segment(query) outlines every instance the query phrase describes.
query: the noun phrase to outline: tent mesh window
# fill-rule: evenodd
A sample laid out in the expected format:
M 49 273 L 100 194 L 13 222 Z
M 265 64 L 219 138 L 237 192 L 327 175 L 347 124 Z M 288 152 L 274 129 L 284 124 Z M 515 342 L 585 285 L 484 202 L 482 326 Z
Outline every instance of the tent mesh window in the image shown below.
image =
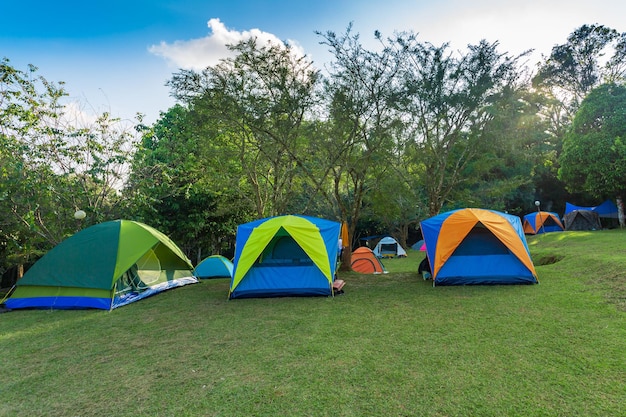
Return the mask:
M 397 248 L 396 244 L 381 244 L 380 250 L 381 254 L 396 254 L 397 250 Z
M 115 286 L 115 295 L 123 295 L 128 293 L 137 292 L 142 285 L 141 281 L 137 273 L 137 265 L 133 265 L 130 269 L 125 272 L 120 279 L 116 281 Z
M 273 238 L 257 261 L 256 266 L 279 265 L 312 265 L 313 263 L 311 259 L 293 238 L 289 235 L 285 236 L 278 235 Z
M 454 255 L 459 256 L 497 255 L 505 255 L 510 253 L 509 249 L 489 230 L 483 225 L 479 223 L 471 229 L 471 230 L 454 252 Z

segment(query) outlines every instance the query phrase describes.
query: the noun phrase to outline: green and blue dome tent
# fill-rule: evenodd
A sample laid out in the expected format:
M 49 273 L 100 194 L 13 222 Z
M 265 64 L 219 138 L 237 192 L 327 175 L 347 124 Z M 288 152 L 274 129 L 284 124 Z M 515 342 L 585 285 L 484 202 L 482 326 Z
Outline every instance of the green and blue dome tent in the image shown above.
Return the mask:
M 465 208 L 451 211 L 437 215 L 421 222 L 421 228 L 424 238 L 427 255 L 431 268 L 434 285 L 508 284 L 533 284 L 538 282 L 537 277 L 519 217 L 491 210 L 471 208 Z
M 333 294 L 333 285 L 337 263 L 338 244 L 341 226 L 338 222 L 312 217 L 296 215 L 287 215 L 262 219 L 238 226 L 236 240 L 233 275 L 229 292 L 229 298 L 296 296 L 329 296 Z
M 125 220 L 118 220 L 101 223 L 84 229 L 55 246 L 33 265 L 17 283 L 15 290 L 5 303 L 8 309 L 31 308 L 60 309 L 76 309 L 91 308 L 108 310 L 119 307 L 171 288 L 198 282 L 197 278 L 193 276 L 193 265 L 176 244 L 165 235 L 154 228 L 138 222 Z

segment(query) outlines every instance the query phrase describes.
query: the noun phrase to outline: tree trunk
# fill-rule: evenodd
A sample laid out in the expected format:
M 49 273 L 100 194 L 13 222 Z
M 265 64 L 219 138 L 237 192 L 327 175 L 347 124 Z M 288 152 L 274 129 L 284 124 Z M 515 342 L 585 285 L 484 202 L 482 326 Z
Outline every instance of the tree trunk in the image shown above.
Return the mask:
M 616 203 L 618 210 L 618 217 L 620 228 L 621 228 L 625 227 L 626 223 L 626 216 L 625 218 L 624 208 L 621 196 L 616 197 Z
M 196 265 L 197 265 L 201 262 L 203 258 L 202 257 L 202 248 L 200 247 L 198 247 L 197 252 L 196 261 Z

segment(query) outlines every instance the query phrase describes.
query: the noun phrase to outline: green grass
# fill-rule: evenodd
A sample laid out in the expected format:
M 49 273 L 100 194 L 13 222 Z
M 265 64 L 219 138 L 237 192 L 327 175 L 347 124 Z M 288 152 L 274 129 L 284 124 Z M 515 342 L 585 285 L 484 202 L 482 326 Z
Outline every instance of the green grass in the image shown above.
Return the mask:
M 390 274 L 377 276 L 339 273 L 346 283 L 345 294 L 334 298 L 292 298 L 227 300 L 228 280 L 218 279 L 176 289 L 112 311 L 16 311 L 0 315 L 0 416 L 520 416 L 626 416 L 626 231 L 554 233 L 528 239 L 541 285 L 437 287 L 419 277 L 416 271 L 424 253 L 410 252 L 408 258 L 383 261 Z

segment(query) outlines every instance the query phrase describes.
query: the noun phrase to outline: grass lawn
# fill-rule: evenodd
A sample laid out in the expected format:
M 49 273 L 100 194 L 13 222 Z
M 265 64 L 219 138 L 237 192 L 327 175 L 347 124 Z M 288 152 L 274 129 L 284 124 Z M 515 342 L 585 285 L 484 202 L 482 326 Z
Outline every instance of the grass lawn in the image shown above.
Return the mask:
M 384 260 L 389 275 L 339 274 L 346 282 L 345 294 L 332 298 L 290 298 L 227 300 L 228 279 L 216 279 L 169 291 L 113 311 L 15 311 L 0 315 L 0 416 L 482 416 L 626 416 L 626 230 L 565 232 L 527 238 L 541 284 L 529 286 L 490 286 L 434 287 L 415 272 L 424 253 L 410 251 L 408 258 Z

